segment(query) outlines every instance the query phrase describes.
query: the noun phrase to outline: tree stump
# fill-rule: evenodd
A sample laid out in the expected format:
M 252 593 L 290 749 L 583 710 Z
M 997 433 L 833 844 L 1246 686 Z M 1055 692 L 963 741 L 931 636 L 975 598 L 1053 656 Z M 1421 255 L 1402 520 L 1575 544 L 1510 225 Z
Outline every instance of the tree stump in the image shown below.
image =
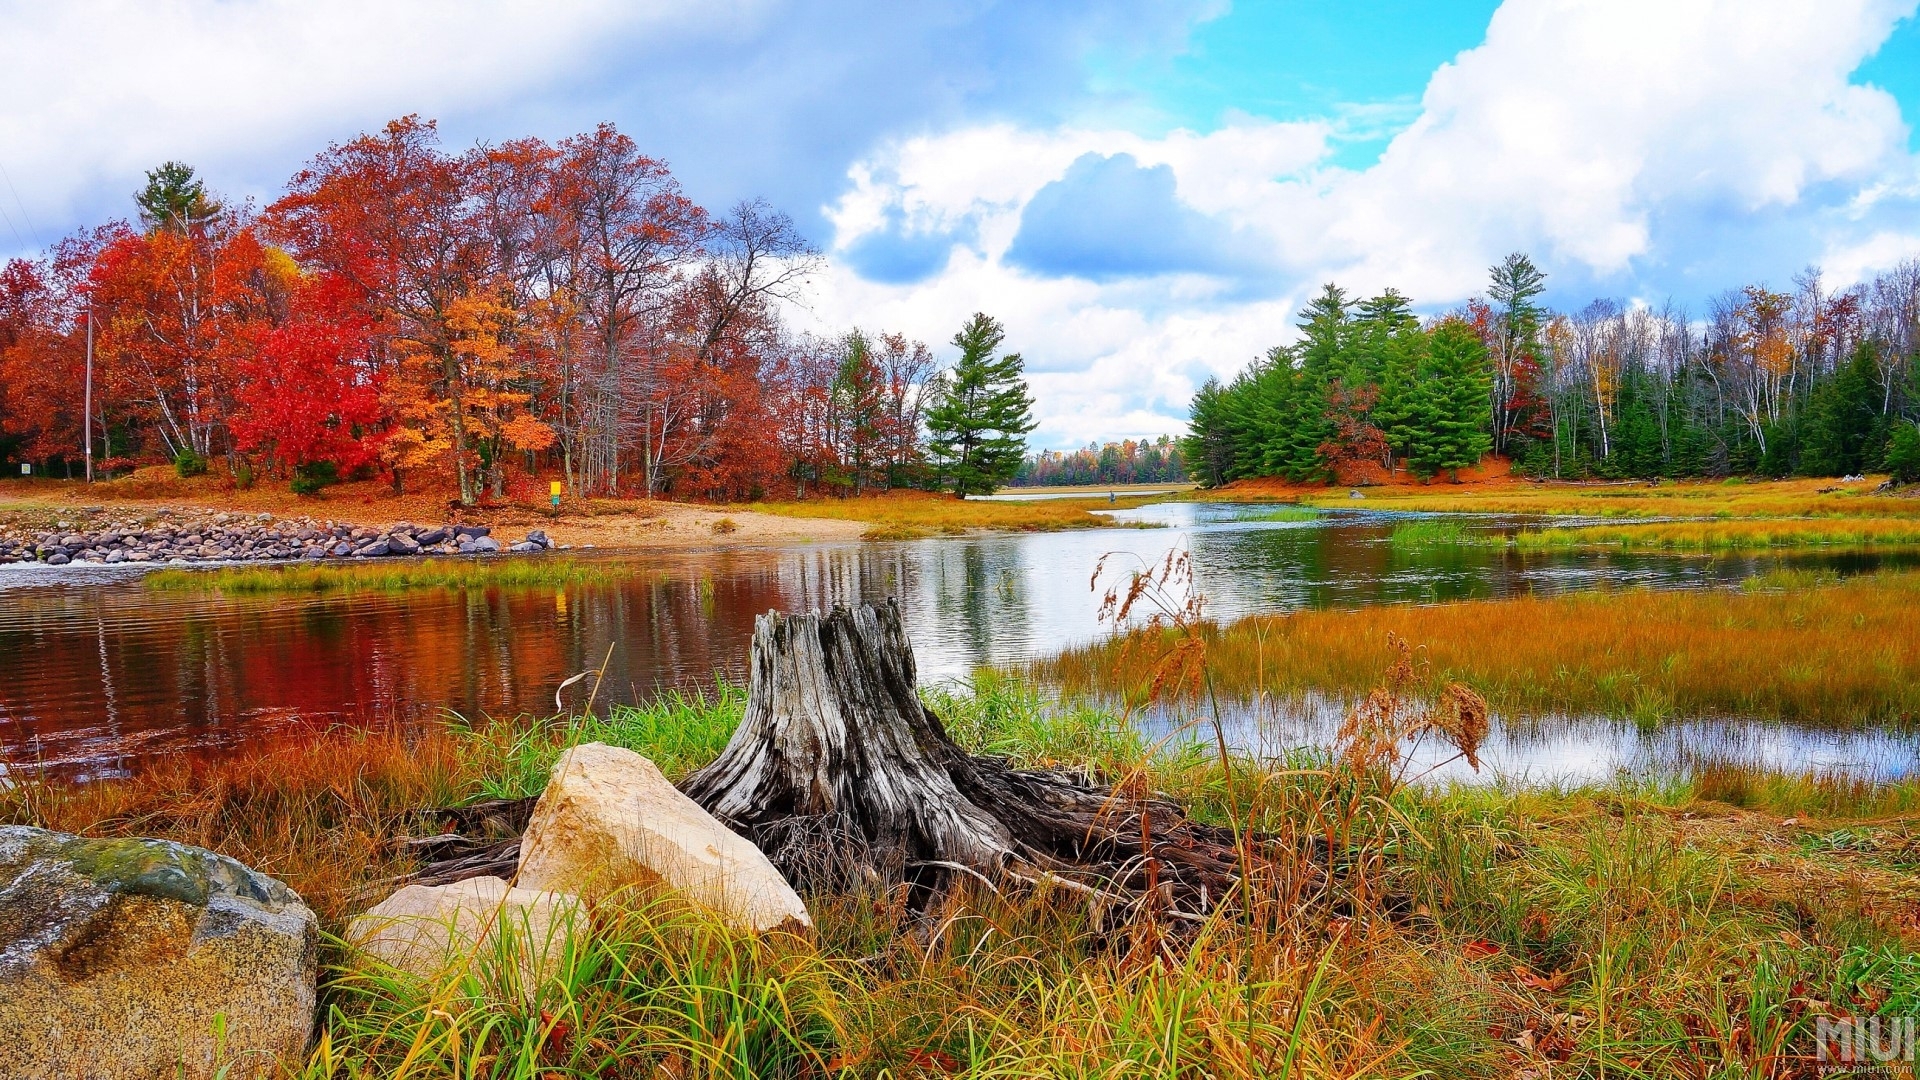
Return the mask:
M 681 783 L 684 792 L 724 822 L 755 841 L 798 889 L 817 893 L 870 884 L 910 883 L 930 895 L 965 877 L 997 888 L 1011 883 L 1051 884 L 1125 906 L 1147 903 L 1174 916 L 1199 918 L 1234 891 L 1244 861 L 1231 830 L 1194 823 L 1171 801 L 1103 786 L 1064 772 L 1014 769 L 1002 759 L 972 755 L 956 744 L 918 696 L 914 661 L 893 600 L 882 605 L 835 609 L 820 615 L 765 614 L 758 617 L 751 649 L 749 699 L 743 720 L 719 758 Z

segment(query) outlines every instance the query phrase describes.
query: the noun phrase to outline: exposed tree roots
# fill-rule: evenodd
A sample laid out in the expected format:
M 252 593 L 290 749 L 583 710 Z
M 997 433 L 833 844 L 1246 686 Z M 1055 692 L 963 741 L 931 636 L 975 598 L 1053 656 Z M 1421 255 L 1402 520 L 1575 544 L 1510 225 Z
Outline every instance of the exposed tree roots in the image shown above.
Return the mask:
M 1116 789 L 1067 772 L 1013 769 L 1002 759 L 971 755 L 955 744 L 917 694 L 914 661 L 893 602 L 814 615 L 763 614 L 756 622 L 746 716 L 721 756 L 680 785 L 691 798 L 756 842 L 802 892 L 838 891 L 861 885 L 907 882 L 934 893 L 964 878 L 995 888 L 1041 886 L 1086 894 L 1118 915 L 1147 906 L 1174 918 L 1200 918 L 1234 892 L 1244 866 L 1264 866 L 1263 843 L 1250 839 L 1244 857 L 1231 830 L 1190 821 L 1176 804 L 1140 791 Z

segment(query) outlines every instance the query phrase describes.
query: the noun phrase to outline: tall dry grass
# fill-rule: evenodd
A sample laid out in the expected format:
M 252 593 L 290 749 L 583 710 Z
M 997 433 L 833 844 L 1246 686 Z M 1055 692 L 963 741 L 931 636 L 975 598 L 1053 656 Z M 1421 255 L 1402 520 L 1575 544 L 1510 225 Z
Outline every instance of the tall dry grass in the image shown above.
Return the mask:
M 1053 700 L 1028 683 L 989 678 L 972 688 L 928 695 L 958 740 L 1018 762 L 1138 779 L 1211 821 L 1233 818 L 1281 843 L 1252 885 L 1253 901 L 1184 930 L 1151 923 L 1115 933 L 1080 894 L 964 892 L 917 916 L 893 893 L 809 897 L 818 928 L 811 937 L 742 935 L 668 897 L 640 895 L 599 906 L 540 986 L 518 983 L 511 952 L 483 955 L 441 979 L 414 980 L 330 946 L 318 1043 L 308 1061 L 283 1063 L 288 1074 L 318 1078 L 1129 1077 L 1337 1080 L 1361 1077 L 1790 1076 L 1810 1065 L 1812 1017 L 1821 1009 L 1864 1013 L 1913 998 L 1917 976 L 1898 959 L 1919 944 L 1908 866 L 1920 840 L 1913 818 L 1865 817 L 1841 803 L 1809 811 L 1792 800 L 1845 798 L 1786 778 L 1744 777 L 1740 806 L 1717 802 L 1734 778 L 1562 791 L 1407 787 L 1394 772 L 1398 737 L 1427 722 L 1455 725 L 1470 743 L 1473 718 L 1429 714 L 1386 692 L 1350 723 L 1340 745 L 1277 763 L 1151 746 L 1121 715 Z M 541 724 L 461 726 L 414 736 L 341 734 L 220 765 L 163 764 L 134 779 L 73 788 L 26 785 L 0 798 L 7 818 L 97 833 L 167 835 L 212 846 L 284 877 L 317 904 L 329 932 L 373 898 L 354 889 L 397 868 L 380 843 L 410 807 L 535 788 L 559 746 L 586 737 L 630 744 L 679 773 L 711 757 L 740 715 L 737 690 L 658 708 Z
M 1520 550 L 1557 550 L 1573 548 L 1604 548 L 1631 550 L 1715 551 L 1787 547 L 1843 546 L 1850 547 L 1920 546 L 1920 517 L 1899 518 L 1836 516 L 1816 518 L 1764 518 L 1699 521 L 1675 521 L 1527 530 L 1513 536 L 1513 545 Z
M 78 784 L 26 780 L 0 793 L 0 820 L 87 835 L 160 837 L 225 853 L 288 883 L 328 922 L 367 905 L 366 890 L 410 866 L 391 843 L 408 830 L 410 811 L 468 801 L 495 762 L 480 743 L 435 730 L 412 733 L 337 731 L 224 759 L 177 757 L 154 761 L 131 780 Z
M 850 520 L 871 523 L 868 539 L 909 539 L 937 535 L 960 535 L 975 529 L 1042 531 L 1113 526 L 1113 520 L 1092 510 L 1136 506 L 1147 500 L 1138 497 L 1109 504 L 1103 491 L 1097 497 L 1007 501 L 965 500 L 928 492 L 895 492 L 858 498 L 830 498 L 750 504 L 748 510 L 790 517 Z
M 1464 681 L 1507 714 L 1596 713 L 1639 719 L 1720 715 L 1846 724 L 1907 723 L 1920 717 L 1920 633 L 1915 632 L 1915 612 L 1920 610 L 1920 573 L 1888 572 L 1828 582 L 1727 591 L 1622 590 L 1420 606 L 1380 606 L 1253 617 L 1208 630 L 1208 671 L 1218 692 L 1244 697 L 1322 690 L 1356 693 L 1374 684 L 1392 635 L 1412 642 L 1428 666 L 1430 688 L 1448 680 Z M 1122 637 L 1074 649 L 1030 665 L 1033 675 L 1073 693 L 1114 694 L 1136 703 L 1152 692 L 1154 642 Z
M 1874 492 L 1883 476 L 1864 481 L 1842 484 L 1833 480 L 1705 481 L 1595 485 L 1515 483 L 1455 488 L 1448 484 L 1388 486 L 1365 489 L 1364 508 L 1442 512 L 1476 512 L 1610 517 L 1741 518 L 1857 517 L 1920 520 L 1920 499 Z M 1344 490 L 1301 493 L 1301 501 L 1314 505 L 1353 506 Z

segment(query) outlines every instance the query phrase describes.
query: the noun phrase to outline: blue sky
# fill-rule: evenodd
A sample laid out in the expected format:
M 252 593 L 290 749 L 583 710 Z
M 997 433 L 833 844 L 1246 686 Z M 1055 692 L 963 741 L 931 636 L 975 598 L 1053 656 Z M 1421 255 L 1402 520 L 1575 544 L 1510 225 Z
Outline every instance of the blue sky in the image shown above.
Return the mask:
M 1478 292 L 1488 263 L 1523 249 L 1549 270 L 1552 301 L 1574 308 L 1597 296 L 1702 309 L 1712 295 L 1754 280 L 1780 285 L 1811 264 L 1842 285 L 1920 253 L 1920 33 L 1912 0 L 1521 0 L 1439 3 L 1003 2 L 944 0 L 910 4 L 722 0 L 373 3 L 289 4 L 244 0 L 55 5 L 0 3 L 0 255 L 28 252 L 81 225 L 131 213 L 128 195 L 158 160 L 186 159 L 230 197 L 264 200 L 315 150 L 410 111 L 439 119 L 449 145 L 535 134 L 554 139 L 610 119 L 675 168 L 692 196 L 712 206 L 762 194 L 792 214 L 830 260 L 793 322 L 814 330 L 901 330 L 939 346 L 974 309 L 1001 317 L 1033 372 L 1044 446 L 1178 430 L 1191 389 L 1291 335 L 1292 312 L 1325 279 L 1368 292 L 1393 284 L 1433 312 Z

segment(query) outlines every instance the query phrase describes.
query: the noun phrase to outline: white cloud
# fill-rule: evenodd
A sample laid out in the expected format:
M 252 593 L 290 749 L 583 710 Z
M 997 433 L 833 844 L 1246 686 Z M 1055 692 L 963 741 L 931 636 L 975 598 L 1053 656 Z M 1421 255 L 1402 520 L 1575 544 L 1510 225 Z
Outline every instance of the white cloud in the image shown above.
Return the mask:
M 1818 263 L 1824 272 L 1825 283 L 1830 289 L 1843 290 L 1892 268 L 1905 261 L 1920 257 L 1920 231 L 1878 231 L 1858 242 L 1829 247 Z
M 1861 274 L 1915 252 L 1915 236 L 1886 220 L 1913 207 L 1906 126 L 1891 95 L 1847 80 L 1915 3 L 1869 0 L 1674 3 L 1670 0 L 1510 0 L 1493 17 L 1485 41 L 1434 72 L 1413 123 L 1394 137 L 1376 165 L 1354 172 L 1326 164 L 1339 125 L 1233 119 L 1219 131 L 1144 138 L 1120 131 L 982 126 L 883 145 L 851 171 L 852 188 L 828 211 L 840 249 L 887 225 L 889 207 L 924 232 L 973 227 L 946 270 L 923 282 L 891 286 L 862 281 L 843 265 L 830 273 L 813 311 L 827 324 L 888 326 L 939 341 L 976 308 L 999 316 L 1030 361 L 1047 445 L 1075 445 L 1091 437 L 1153 434 L 1179 426 L 1186 398 L 1202 377 L 1229 372 L 1291 332 L 1292 310 L 1321 281 L 1333 279 L 1362 292 L 1392 285 L 1428 304 L 1452 304 L 1481 289 L 1486 267 L 1509 250 L 1528 250 L 1553 272 L 1632 293 L 1658 291 L 1663 266 L 1700 262 L 1699 243 L 1729 218 L 1773 231 L 1744 246 L 1770 262 L 1740 272 L 1777 277 L 1825 254 L 1835 278 Z M 1258 281 L 1188 277 L 1106 283 L 1038 278 L 1002 263 L 1028 199 L 1088 152 L 1172 166 L 1182 202 L 1260 238 L 1279 269 Z
M 371 0 L 202 4 L 175 0 L 149 3 L 14 3 L 0 9 L 0 158 L 44 244 L 54 238 L 45 234 L 84 214 L 77 204 L 99 198 L 102 184 L 113 193 L 112 213 L 125 214 L 142 171 L 166 159 L 187 159 L 203 170 L 252 179 L 256 194 L 271 194 L 294 166 L 325 145 L 406 113 L 477 109 L 506 101 L 565 72 L 610 32 L 665 35 L 700 24 L 725 25 L 751 4 L 674 2 L 632 6 L 608 0 L 547 5 L 495 0 L 388 3 Z M 0 192 L 12 217 L 20 215 L 8 192 Z

